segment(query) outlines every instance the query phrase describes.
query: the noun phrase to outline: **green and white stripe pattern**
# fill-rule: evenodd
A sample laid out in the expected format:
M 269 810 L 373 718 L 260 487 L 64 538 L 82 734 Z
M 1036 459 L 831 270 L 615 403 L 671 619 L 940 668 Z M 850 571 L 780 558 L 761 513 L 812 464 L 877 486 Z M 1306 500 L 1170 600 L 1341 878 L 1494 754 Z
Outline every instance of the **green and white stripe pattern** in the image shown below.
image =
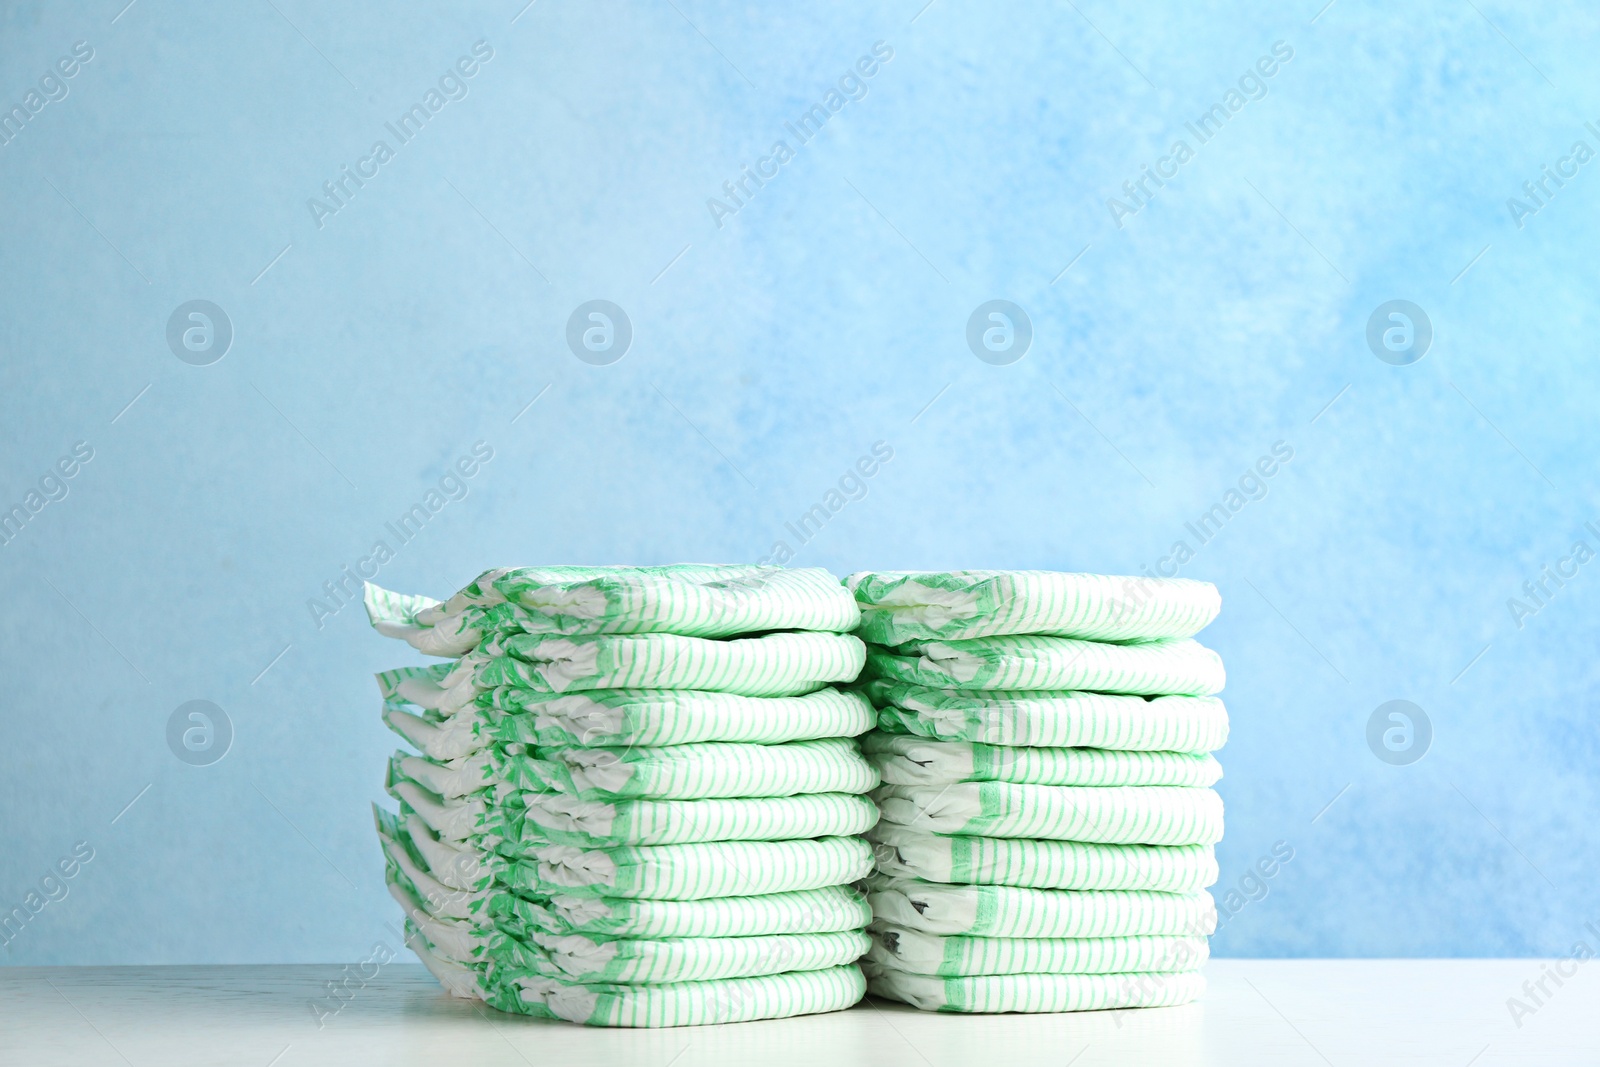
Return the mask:
M 446 692 L 441 710 L 452 712 L 472 702 L 484 690 L 505 686 L 554 693 L 623 688 L 672 688 L 716 691 L 751 696 L 794 696 L 808 693 L 825 684 L 854 680 L 864 663 L 865 649 L 859 639 L 849 635 L 820 633 L 773 633 L 749 638 L 710 639 L 667 634 L 552 637 L 537 635 L 490 636 L 479 648 L 463 656 L 444 681 Z
M 686 565 L 655 568 L 542 568 L 489 571 L 445 602 L 367 588 L 367 607 L 376 629 L 451 662 L 380 673 L 384 721 L 421 753 L 391 759 L 386 784 L 401 813 L 376 813 L 391 893 L 405 912 L 409 942 L 449 991 L 518 1013 L 606 1026 L 695 1025 L 843 1009 L 865 994 L 865 980 L 856 962 L 869 948 L 870 906 L 852 885 L 872 871 L 872 847 L 860 836 L 879 819 L 868 793 L 882 781 L 854 739 L 872 727 L 875 712 L 864 695 L 831 687 L 855 680 L 866 658 L 854 598 L 826 571 Z
M 401 772 L 443 798 L 463 797 L 502 785 L 534 792 L 560 792 L 582 800 L 653 799 L 700 799 L 712 797 L 786 796 L 802 793 L 833 792 L 865 793 L 879 784 L 879 773 L 864 759 L 854 739 L 838 738 L 773 745 L 756 745 L 709 742 L 675 746 L 623 749 L 496 746 L 448 762 L 435 761 L 419 756 L 400 756 Z
M 459 657 L 492 632 L 564 635 L 612 633 L 661 633 L 713 637 L 776 630 L 850 631 L 859 623 L 859 612 L 849 592 L 826 570 L 689 564 L 658 567 L 583 567 L 501 568 L 487 571 L 443 603 L 425 597 L 396 594 L 367 583 L 364 600 L 371 621 L 381 634 L 406 640 L 422 652 Z
M 1050 973 L 1065 974 L 1108 974 L 1132 972 L 1166 973 L 1197 970 L 1209 957 L 1208 943 L 1205 937 L 1141 936 L 1098 938 L 988 938 L 935 935 L 881 923 L 873 929 L 875 943 L 867 958 L 883 968 L 942 977 Z
M 459 847 L 466 844 L 516 859 L 550 843 L 594 847 L 670 844 L 716 840 L 773 840 L 862 834 L 878 821 L 878 809 L 867 796 L 839 793 L 798 794 L 794 796 L 721 798 L 685 801 L 659 800 L 589 801 L 558 792 L 512 794 L 504 803 L 474 797 L 445 800 L 408 778 L 395 775 L 390 778 L 390 792 L 436 836 Z
M 535 746 L 628 748 L 711 742 L 774 744 L 791 741 L 858 736 L 872 727 L 875 714 L 865 695 L 827 687 L 801 696 L 763 698 L 711 692 L 660 690 L 606 690 L 572 694 L 545 694 L 504 686 L 450 717 L 413 705 L 391 686 L 385 690 L 384 721 L 426 757 L 443 761 L 466 756 L 494 744 L 518 743 Z M 414 668 L 417 682 L 437 686 L 437 680 Z
M 861 835 L 878 822 L 879 814 L 873 802 L 863 794 L 821 793 L 779 797 L 722 798 L 682 801 L 581 802 L 557 793 L 525 809 L 523 841 L 540 832 L 550 843 L 595 847 L 635 844 L 656 845 L 711 841 L 763 841 Z
M 1211 895 L 1203 891 L 1190 894 L 1144 891 L 1071 891 L 1000 886 L 946 884 L 874 874 L 866 883 L 875 921 L 938 934 L 962 934 L 987 937 L 1113 937 L 1137 935 L 1204 936 L 1215 930 L 1216 910 Z
M 872 868 L 870 845 L 858 837 L 836 837 L 787 841 L 732 841 L 653 846 L 623 846 L 607 849 L 585 849 L 574 846 L 553 845 L 535 850 L 527 860 L 505 861 L 490 859 L 497 881 L 519 894 L 658 898 L 684 900 L 777 893 L 853 882 L 865 876 Z
M 1169 1006 L 1187 1003 L 1204 994 L 1205 978 L 1197 971 L 1174 973 L 1060 974 L 1007 974 L 949 978 L 913 974 L 886 968 L 871 961 L 862 968 L 869 973 L 868 988 L 874 994 L 904 1001 L 924 1010 L 976 1013 L 1026 1012 L 1031 1013 L 1062 1012 Z
M 1021 785 L 1003 782 L 967 782 L 924 786 L 884 786 L 873 792 L 885 822 L 936 833 L 1108 843 L 1163 845 L 1213 844 L 1222 838 L 1223 808 L 1220 796 L 1212 789 L 1177 787 L 1088 787 Z
M 900 645 L 922 640 L 952 640 L 1012 634 L 1041 634 L 1107 641 L 1190 637 L 1214 620 L 1220 609 L 1220 595 L 1212 584 L 1185 579 L 1034 571 L 961 571 L 953 572 L 860 572 L 845 579 L 863 613 L 859 632 L 863 639 L 880 645 Z
M 829 792 L 866 793 L 880 783 L 878 772 L 864 759 L 856 741 L 847 737 L 769 745 L 710 742 L 651 748 L 613 749 L 579 748 L 537 748 L 537 760 L 526 760 L 532 772 L 550 788 L 588 799 L 652 798 L 657 799 L 698 799 L 715 797 L 786 796 Z
M 878 727 L 863 738 L 863 750 L 885 783 L 872 793 L 883 817 L 867 834 L 874 845 L 876 873 L 868 880 L 874 946 L 863 965 L 872 991 L 927 1009 L 953 1011 L 1064 1011 L 1180 1003 L 1199 995 L 1216 908 L 1205 888 L 1218 879 L 1214 847 L 1224 831 L 1220 765 L 1212 755 L 1228 736 L 1221 659 L 1192 638 L 1221 608 L 1216 588 L 1194 581 L 1029 572 L 955 572 L 928 574 L 859 574 L 848 580 L 864 614 L 858 634 L 870 643 L 861 686 L 878 710 Z
M 517 1001 L 490 1000 L 495 1007 L 532 1015 L 545 1015 L 587 1025 L 613 1027 L 700 1026 L 779 1018 L 841 1010 L 858 1003 L 867 991 L 861 968 L 853 964 L 818 970 L 798 970 L 758 977 L 650 985 L 561 983 L 551 979 L 523 979 L 506 991 L 515 991 Z
M 580 934 L 534 934 L 533 941 L 547 951 L 550 963 L 575 982 L 659 983 L 748 977 L 851 965 L 865 954 L 872 943 L 863 931 L 851 930 L 831 933 L 811 933 L 756 936 L 652 940 L 634 939 L 596 939 Z
M 729 938 L 802 933 L 825 933 L 865 929 L 872 917 L 864 895 L 849 885 L 835 885 L 812 890 L 743 897 L 723 897 L 691 901 L 552 896 L 542 905 L 519 897 L 503 896 L 501 908 L 490 913 L 496 922 L 511 928 L 557 933 L 580 933 L 592 937 L 652 939 L 685 938 Z
M 866 833 L 874 845 L 876 871 L 889 876 L 942 882 L 1074 890 L 1148 890 L 1172 893 L 1194 893 L 1215 883 L 1219 868 L 1211 845 L 1157 846 L 931 834 L 884 822 Z
M 845 1009 L 860 1001 L 867 988 L 861 968 L 853 964 L 751 977 L 647 984 L 580 982 L 528 971 L 487 972 L 481 967 L 449 960 L 413 923 L 407 921 L 406 942 L 450 994 L 460 997 L 479 999 L 500 1010 L 539 1018 L 562 1019 L 587 1025 L 617 1027 L 651 1027 L 709 1025 L 786 1017 Z
M 1011 747 L 961 742 L 930 741 L 915 737 L 873 733 L 862 742 L 867 758 L 877 769 L 887 785 L 934 785 L 943 783 L 996 781 L 1023 784 L 1074 786 L 1212 786 L 1221 778 L 1221 765 L 1210 755 L 1166 751 L 1130 752 L 1091 748 Z
M 1222 701 L 1216 697 L 1166 696 L 1146 697 L 1084 692 L 961 691 L 875 680 L 863 688 L 878 709 L 878 729 L 883 732 L 1012 747 L 1081 747 L 1120 751 L 1206 753 L 1222 748 L 1228 736 L 1228 718 Z
M 1219 655 L 1189 638 L 1129 644 L 1106 644 L 1072 638 L 1020 635 L 952 641 L 912 642 L 892 649 L 875 645 L 868 651 L 866 676 L 926 686 L 966 690 L 1080 690 L 1138 695 L 1212 695 L 1222 690 L 1226 678 Z

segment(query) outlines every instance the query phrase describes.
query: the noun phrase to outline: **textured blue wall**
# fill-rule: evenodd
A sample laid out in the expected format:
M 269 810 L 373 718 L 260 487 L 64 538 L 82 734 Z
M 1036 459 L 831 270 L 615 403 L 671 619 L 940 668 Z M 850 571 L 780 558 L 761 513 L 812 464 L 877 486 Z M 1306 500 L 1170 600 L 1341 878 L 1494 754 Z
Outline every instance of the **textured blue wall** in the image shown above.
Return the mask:
M 5 911 L 66 863 L 0 958 L 27 964 L 360 959 L 394 919 L 367 813 L 393 741 L 379 722 L 371 672 L 415 658 L 369 631 L 358 608 L 307 604 L 386 541 L 381 583 L 443 596 L 488 564 L 760 560 L 785 540 L 797 564 L 832 568 L 1032 567 L 1127 572 L 1161 566 L 1220 584 L 1225 613 L 1204 636 L 1230 667 L 1223 888 L 1241 889 L 1215 943 L 1219 955 L 1465 955 L 1562 954 L 1596 917 L 1598 563 L 1596 535 L 1595 241 L 1600 212 L 1599 24 L 1577 6 L 1339 3 L 1146 10 L 1103 4 L 809 6 L 480 2 L 403 15 L 290 0 L 233 4 L 116 1 L 0 8 L 0 103 L 22 107 L 1 150 L 0 501 L 29 513 L 0 549 Z M 992 366 L 967 349 L 968 315 L 995 298 L 1024 308 L 1033 338 L 1020 362 Z M 591 366 L 568 349 L 568 316 L 596 298 L 624 308 L 633 338 L 620 362 Z M 234 734 L 221 762 L 189 766 L 168 749 L 168 718 L 192 699 L 222 707 Z M 1394 766 L 1368 748 L 1368 718 L 1387 700 L 1413 701 L 1432 725 L 1425 757 Z M 1420 306 L 1433 334 L 1421 361 L 1392 366 L 1367 344 L 1368 317 L 1395 298 Z M 806 544 L 785 531 L 879 440 L 894 458 Z M 173 349 L 167 323 L 191 299 L 218 304 L 233 332 L 225 358 Z M 493 452 L 406 544 L 386 530 L 481 443 Z M 1204 545 L 1186 525 L 1221 502 L 1228 519 Z M 827 99 L 876 41 L 889 60 Z M 804 143 L 786 125 L 820 102 L 828 122 Z M 748 166 L 773 176 L 734 201 L 722 189 Z M 1259 483 L 1245 476 L 1278 443 L 1293 456 Z M 1294 857 L 1257 882 L 1248 872 L 1281 841 Z M 387 127 L 420 102 L 428 121 L 404 141 Z M 1525 595 L 1547 564 L 1577 575 Z M 1147 165 L 1177 176 L 1125 193 Z M 1220 103 L 1210 136 L 1188 127 Z

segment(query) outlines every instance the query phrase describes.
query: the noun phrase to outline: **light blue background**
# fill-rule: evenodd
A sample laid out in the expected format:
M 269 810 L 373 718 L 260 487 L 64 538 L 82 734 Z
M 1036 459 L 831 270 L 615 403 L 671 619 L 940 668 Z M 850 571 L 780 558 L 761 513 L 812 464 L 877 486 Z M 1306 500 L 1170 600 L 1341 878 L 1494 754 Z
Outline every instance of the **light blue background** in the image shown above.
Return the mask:
M 1204 635 L 1230 669 L 1223 890 L 1281 839 L 1295 856 L 1214 939 L 1218 955 L 1560 955 L 1600 916 L 1595 890 L 1599 563 L 1590 563 L 1519 629 L 1505 603 L 1596 521 L 1596 254 L 1600 161 L 1593 161 L 1519 230 L 1505 203 L 1600 120 L 1596 20 L 1577 5 L 1319 3 L 1141 10 L 1102 3 L 725 6 L 693 0 L 606 5 L 550 0 L 335 12 L 305 0 L 220 4 L 113 1 L 0 7 L 0 100 L 10 107 L 80 38 L 95 57 L 1 154 L 0 499 L 13 504 L 80 439 L 95 457 L 0 553 L 2 911 L 83 839 L 96 856 L 0 955 L 14 964 L 358 960 L 394 921 L 367 812 L 394 741 L 379 722 L 371 672 L 417 658 L 371 632 L 354 606 L 316 627 L 306 605 L 480 439 L 495 457 L 380 573 L 390 588 L 443 596 L 489 564 L 758 560 L 875 440 L 895 457 L 794 559 L 841 573 L 867 568 L 1025 567 L 1134 572 L 1155 561 L 1278 440 L 1295 456 L 1181 572 L 1221 586 L 1225 612 Z M 321 230 L 305 204 L 481 38 L 494 59 Z M 1105 204 L 1280 39 L 1294 56 L 1146 208 L 1116 227 Z M 880 39 L 895 58 L 720 230 L 705 204 Z M 1025 307 L 1036 335 L 1021 363 L 990 367 L 964 346 L 968 313 L 994 297 Z M 172 310 L 197 297 L 222 305 L 236 333 L 225 359 L 201 368 L 175 359 L 163 336 Z M 237 735 L 221 763 L 191 768 L 166 748 L 167 716 L 193 698 L 226 708 Z M 596 297 L 627 309 L 635 340 L 615 366 L 582 364 L 563 342 L 568 314 Z M 1436 337 L 1415 366 L 1380 363 L 1363 340 L 1369 313 L 1393 297 L 1422 305 Z M 1424 707 L 1436 734 L 1420 763 L 1390 767 L 1366 748 L 1367 717 L 1391 698 Z

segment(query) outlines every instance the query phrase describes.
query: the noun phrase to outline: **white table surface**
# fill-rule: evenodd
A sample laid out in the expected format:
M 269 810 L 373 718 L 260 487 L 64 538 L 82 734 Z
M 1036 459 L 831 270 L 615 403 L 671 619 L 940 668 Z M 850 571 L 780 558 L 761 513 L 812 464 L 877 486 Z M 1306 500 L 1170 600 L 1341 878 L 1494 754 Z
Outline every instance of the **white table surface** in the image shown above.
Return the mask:
M 1081 1067 L 1104 1064 L 1365 1065 L 1398 1063 L 1482 1067 L 1506 1064 L 1600 1064 L 1600 961 L 1587 962 L 1534 1012 L 1515 1024 L 1505 1002 L 1545 972 L 1542 962 L 1526 960 L 1211 961 L 1206 968 L 1211 988 L 1202 1001 L 1178 1008 L 1036 1016 L 932 1015 L 880 1000 L 828 1015 L 711 1027 L 656 1030 L 602 1030 L 508 1016 L 444 995 L 420 966 L 391 964 L 319 1028 L 309 1002 L 325 1003 L 323 983 L 342 972 L 330 966 L 0 969 L 0 1063 L 8 1065 L 247 1065 L 257 1067 L 351 1064 L 545 1067 L 732 1065 L 854 1067 L 1028 1064 Z

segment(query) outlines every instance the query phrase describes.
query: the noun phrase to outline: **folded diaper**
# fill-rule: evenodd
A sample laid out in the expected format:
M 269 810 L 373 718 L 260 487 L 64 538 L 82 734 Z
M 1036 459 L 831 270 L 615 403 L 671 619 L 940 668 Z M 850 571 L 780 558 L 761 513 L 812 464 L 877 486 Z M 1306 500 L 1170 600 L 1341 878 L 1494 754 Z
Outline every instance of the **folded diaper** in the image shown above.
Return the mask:
M 555 843 L 600 847 L 619 845 L 656 845 L 719 840 L 775 840 L 860 834 L 877 822 L 878 810 L 868 797 L 854 794 L 826 793 L 778 797 L 717 798 L 685 801 L 655 800 L 589 801 L 557 792 L 514 794 L 509 803 L 494 804 L 477 797 L 444 800 L 405 777 L 391 777 L 390 792 L 438 837 L 458 845 L 465 843 L 512 858 L 526 856 L 534 849 Z
M 1015 747 L 1086 747 L 1111 750 L 1204 753 L 1222 748 L 1228 736 L 1228 716 L 1221 700 L 1213 696 L 1138 696 L 1083 692 L 965 691 L 927 687 L 880 679 L 867 683 L 863 690 L 878 708 L 878 729 L 884 732 Z
M 559 635 L 656 632 L 708 637 L 774 630 L 849 631 L 860 619 L 851 595 L 827 570 L 689 564 L 658 567 L 578 567 L 500 568 L 487 571 L 446 601 L 392 593 L 367 583 L 365 593 L 366 609 L 375 628 L 386 636 L 401 638 L 427 654 L 458 657 L 493 632 L 545 633 Z
M 882 813 L 882 821 L 936 833 L 1013 838 L 1027 837 L 1069 841 L 1162 845 L 1213 844 L 1223 836 L 1223 806 L 1220 796 L 1212 789 L 1181 787 L 1086 787 L 1025 785 L 997 782 L 923 786 L 884 785 L 872 794 Z
M 866 958 L 883 969 L 946 977 L 1038 973 L 1075 974 L 1103 974 L 1129 972 L 1165 973 L 1197 970 L 1210 956 L 1205 936 L 1141 936 L 1090 938 L 992 938 L 936 935 L 886 924 L 873 926 L 873 945 Z
M 847 634 L 798 632 L 765 634 L 757 637 L 714 639 L 664 634 L 552 637 L 534 634 L 491 635 L 477 648 L 462 656 L 441 682 L 443 692 L 435 696 L 419 692 L 411 698 L 418 704 L 450 715 L 472 703 L 483 691 L 504 686 L 557 694 L 602 689 L 666 688 L 715 691 L 766 697 L 804 695 L 830 682 L 852 681 L 861 670 L 866 651 L 859 639 Z
M 1212 786 L 1221 778 L 1221 767 L 1211 755 L 1174 752 L 1133 752 L 1091 748 L 1046 748 L 993 746 L 979 743 L 932 741 L 911 736 L 871 733 L 861 742 L 868 760 L 876 767 L 887 785 L 936 785 L 954 782 L 999 781 L 1021 784 L 1093 786 Z
M 748 977 L 794 971 L 809 971 L 855 963 L 870 947 L 869 937 L 858 929 L 838 932 L 656 940 L 626 939 L 596 939 L 584 934 L 533 934 L 533 941 L 547 951 L 551 964 L 573 982 L 659 983 Z
M 952 572 L 860 572 L 845 579 L 861 609 L 859 633 L 864 640 L 886 646 L 924 640 L 947 640 L 1011 634 L 1045 634 L 1107 641 L 1190 637 L 1211 622 L 1220 611 L 1220 595 L 1213 584 L 1185 579 L 1032 571 L 960 571 Z
M 446 664 L 427 668 L 402 668 L 377 675 L 385 700 L 383 720 L 425 756 L 441 760 L 457 759 L 495 744 L 513 743 L 565 747 L 645 747 L 712 741 L 767 744 L 859 735 L 873 726 L 873 710 L 864 695 L 828 687 L 794 697 L 748 697 L 735 694 L 686 690 L 606 690 L 569 694 L 550 694 L 506 687 L 485 693 L 475 702 L 448 716 L 413 703 L 403 692 L 410 687 L 441 697 L 438 684 L 450 671 Z
M 1053 938 L 1113 937 L 1137 935 L 1209 936 L 1216 926 L 1216 907 L 1211 895 L 1203 891 L 1187 894 L 1141 891 L 1069 891 L 998 886 L 952 885 L 874 875 L 865 882 L 876 922 L 937 934 L 965 934 L 988 937 Z
M 788 796 L 793 794 L 832 792 L 865 793 L 879 784 L 879 775 L 862 756 L 857 742 L 846 737 L 766 745 L 710 742 L 648 748 L 619 749 L 579 748 L 538 748 L 538 761 L 528 761 L 531 774 L 561 792 L 592 799 L 632 798 L 695 799 L 711 797 Z
M 521 978 L 503 989 L 516 999 L 503 995 L 492 1005 L 527 1015 L 545 1015 L 594 1026 L 639 1027 L 696 1026 L 778 1018 L 840 1010 L 857 1003 L 866 993 L 866 982 L 859 967 L 853 964 L 817 970 L 801 970 L 757 977 L 671 983 L 659 985 L 569 984 L 538 977 Z
M 936 882 L 993 885 L 1070 890 L 1148 890 L 1173 893 L 1192 893 L 1216 883 L 1219 870 L 1212 845 L 1156 846 L 930 834 L 883 821 L 866 833 L 873 845 L 877 872 L 895 878 L 918 878 Z
M 767 841 L 732 841 L 587 849 L 560 844 L 533 849 L 526 859 L 509 860 L 487 852 L 476 858 L 493 874 L 493 882 L 521 895 L 545 895 L 643 897 L 685 900 L 722 896 L 745 896 L 792 891 L 853 882 L 871 870 L 871 847 L 857 837 L 833 837 L 810 840 Z
M 919 975 L 886 968 L 870 961 L 862 967 L 868 974 L 868 988 L 871 993 L 902 1000 L 924 1010 L 982 1013 L 1025 1012 L 1058 1012 L 1166 1006 L 1188 1003 L 1204 993 L 1205 979 L 1199 972 L 1164 974 L 1136 973 L 1100 974 L 1018 974 L 947 978 Z
M 863 929 L 872 919 L 864 894 L 848 885 L 831 885 L 816 889 L 754 896 L 711 898 L 691 901 L 553 896 L 542 904 L 507 895 L 488 913 L 497 922 L 512 928 L 556 933 L 579 933 L 594 937 L 624 937 L 645 939 L 750 937 L 777 934 L 822 933 Z
M 521 745 L 491 747 L 450 762 L 397 754 L 400 773 L 448 800 L 495 788 L 502 800 L 508 788 L 538 792 L 556 791 L 585 800 L 643 799 L 700 799 L 709 797 L 780 796 L 818 792 L 865 792 L 879 784 L 878 772 L 863 758 L 855 741 L 846 737 L 772 745 L 753 745 L 713 742 L 636 749 L 536 748 L 530 753 Z
M 1017 635 L 950 641 L 918 641 L 891 648 L 874 644 L 866 658 L 866 677 L 928 686 L 968 690 L 1082 690 L 1140 695 L 1212 695 L 1222 690 L 1225 678 L 1220 656 L 1191 639 L 1172 639 L 1120 645 L 1060 637 Z
M 527 804 L 515 854 L 523 854 L 535 833 L 552 843 L 596 847 L 633 844 L 659 845 L 707 841 L 773 841 L 863 834 L 879 820 L 877 808 L 867 796 L 842 793 L 821 793 L 782 797 L 719 798 L 683 801 L 622 801 L 614 803 L 582 801 L 559 794 L 546 795 Z M 507 855 L 514 854 L 501 844 L 495 849 Z

